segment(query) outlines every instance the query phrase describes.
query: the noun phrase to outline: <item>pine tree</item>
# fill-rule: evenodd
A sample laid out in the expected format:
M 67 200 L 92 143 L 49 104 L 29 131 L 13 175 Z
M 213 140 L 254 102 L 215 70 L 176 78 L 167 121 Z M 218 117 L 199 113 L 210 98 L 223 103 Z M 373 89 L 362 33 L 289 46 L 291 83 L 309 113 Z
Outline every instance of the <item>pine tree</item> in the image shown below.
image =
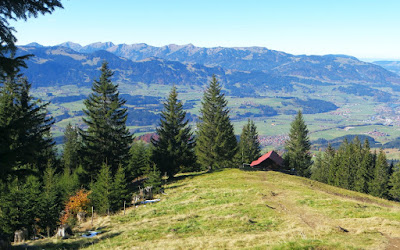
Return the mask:
M 291 125 L 289 136 L 289 140 L 286 141 L 285 148 L 288 151 L 285 155 L 285 160 L 287 167 L 291 169 L 295 169 L 296 173 L 300 176 L 304 176 L 305 177 L 309 176 L 309 168 L 311 165 L 311 156 L 309 151 L 311 146 L 308 136 L 308 130 L 306 125 L 303 119 L 302 112 L 298 110 L 298 113 Z
M 64 142 L 63 149 L 62 160 L 64 167 L 68 167 L 70 170 L 74 170 L 79 164 L 80 162 L 79 155 L 79 151 L 81 148 L 81 144 L 79 136 L 78 128 L 76 126 L 74 127 L 69 123 L 66 127 L 64 134 Z
M 398 164 L 395 168 L 394 166 L 393 172 L 390 178 L 390 185 L 391 187 L 389 191 L 391 197 L 395 200 L 400 201 L 400 168 Z
M 152 144 L 154 145 L 153 160 L 162 173 L 167 173 L 168 176 L 173 176 L 181 170 L 192 166 L 196 162 L 196 158 L 194 152 L 195 141 L 186 117 L 186 113 L 183 109 L 183 105 L 177 98 L 176 88 L 173 87 L 167 100 L 164 104 L 164 109 L 161 113 L 160 125 L 157 129 L 158 139 L 152 139 Z
M 381 149 L 377 157 L 375 166 L 373 179 L 371 180 L 370 193 L 372 195 L 383 198 L 387 198 L 388 196 L 388 184 L 389 178 L 387 170 L 388 170 L 388 165 L 387 161 L 386 156 L 382 149 Z
M 106 214 L 109 210 L 111 207 L 111 202 L 112 180 L 112 176 L 109 165 L 103 164 L 97 176 L 96 181 L 95 183 L 91 185 L 91 189 L 92 193 L 91 192 L 90 198 L 93 204 L 96 211 L 100 214 Z
M 125 200 L 126 202 L 128 198 L 128 193 L 127 184 L 126 180 L 124 166 L 120 165 L 114 177 L 114 182 L 113 180 L 112 187 L 110 196 L 110 200 L 111 210 L 113 211 L 117 211 L 117 210 L 122 208 Z
M 84 102 L 86 108 L 84 112 L 86 116 L 83 120 L 88 127 L 86 131 L 80 131 L 83 141 L 83 149 L 85 156 L 85 169 L 92 179 L 102 164 L 110 165 L 112 173 L 115 173 L 120 163 L 124 165 L 129 161 L 129 150 L 132 140 L 132 136 L 126 127 L 127 109 L 121 107 L 127 102 L 119 97 L 118 86 L 112 83 L 111 78 L 114 74 L 108 67 L 107 62 L 103 62 L 101 69 L 101 75 L 99 81 L 95 80 L 92 87 L 93 92 Z
M 237 150 L 237 141 L 234 133 L 234 129 L 229 117 L 229 111 L 225 97 L 221 92 L 222 89 L 215 76 L 213 76 L 209 86 L 204 94 L 202 102 L 201 114 L 199 118 L 200 122 L 198 124 L 196 153 L 199 162 L 204 168 L 208 168 L 212 170 L 225 167 L 231 167 Z
M 259 144 L 258 137 L 257 128 L 252 120 L 248 119 L 248 120 L 247 124 L 243 127 L 242 132 L 240 137 L 238 154 L 240 159 L 242 163 L 250 163 L 255 160 L 259 158 L 261 155 L 260 142 Z

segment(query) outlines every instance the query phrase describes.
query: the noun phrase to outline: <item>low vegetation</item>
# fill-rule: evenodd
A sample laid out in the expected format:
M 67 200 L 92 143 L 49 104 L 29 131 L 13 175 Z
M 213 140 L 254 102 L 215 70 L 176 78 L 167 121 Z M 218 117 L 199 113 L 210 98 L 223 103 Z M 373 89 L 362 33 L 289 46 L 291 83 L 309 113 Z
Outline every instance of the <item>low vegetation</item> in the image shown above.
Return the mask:
M 74 238 L 63 240 L 54 238 L 30 242 L 28 246 L 50 249 L 68 248 L 111 249 L 140 248 L 144 249 L 155 248 L 161 249 L 176 248 L 248 248 L 295 249 L 317 248 L 326 249 L 384 249 L 400 239 L 400 204 L 363 194 L 334 187 L 304 178 L 284 174 L 276 172 L 244 171 L 236 169 L 227 169 L 213 173 L 196 173 L 177 176 L 175 181 L 166 186 L 165 194 L 159 196 L 161 202 L 129 208 L 124 216 L 123 212 L 113 216 L 95 218 L 93 229 L 100 228 L 103 233 L 91 239 L 82 238 L 78 233 Z M 81 232 L 92 227 L 90 221 L 80 225 Z

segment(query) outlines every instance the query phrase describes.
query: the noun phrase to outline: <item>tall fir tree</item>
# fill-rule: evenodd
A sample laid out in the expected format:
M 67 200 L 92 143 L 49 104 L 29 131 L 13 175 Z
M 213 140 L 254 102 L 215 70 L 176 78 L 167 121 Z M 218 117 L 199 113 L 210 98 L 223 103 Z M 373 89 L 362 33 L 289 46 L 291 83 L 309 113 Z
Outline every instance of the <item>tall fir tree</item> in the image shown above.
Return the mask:
M 260 145 L 258 138 L 258 134 L 256 126 L 253 120 L 248 119 L 248 120 L 247 124 L 243 127 L 239 143 L 239 148 L 238 152 L 241 163 L 250 163 L 255 160 L 259 158 L 261 156 L 261 152 Z
M 84 102 L 85 107 L 84 112 L 86 116 L 83 120 L 88 127 L 86 131 L 80 130 L 83 141 L 83 149 L 85 160 L 84 168 L 89 175 L 87 179 L 93 179 L 102 164 L 110 165 L 112 173 L 115 173 L 120 164 L 127 164 L 129 157 L 129 150 L 132 139 L 132 135 L 126 127 L 127 113 L 127 109 L 122 107 L 127 102 L 119 97 L 118 85 L 113 84 L 111 80 L 113 73 L 108 67 L 107 62 L 103 62 L 101 69 L 101 75 L 99 81 L 95 80 L 92 87 L 93 92 Z
M 291 124 L 291 127 L 289 135 L 289 140 L 286 141 L 285 148 L 288 151 L 285 155 L 285 162 L 287 167 L 296 171 L 297 175 L 305 177 L 308 177 L 310 173 L 309 168 L 311 165 L 311 160 L 310 149 L 311 145 L 309 140 L 308 133 L 309 132 L 303 118 L 302 112 L 299 110 L 294 120 Z
M 164 104 L 164 109 L 161 113 L 160 125 L 157 129 L 157 134 L 158 138 L 154 139 L 152 137 L 152 144 L 154 145 L 153 160 L 162 173 L 167 173 L 168 176 L 173 176 L 180 171 L 189 168 L 195 164 L 196 160 L 194 149 L 195 143 L 193 134 L 186 118 L 186 113 L 183 109 L 183 104 L 176 98 L 178 96 L 175 85 L 171 91 L 167 100 Z
M 204 167 L 212 170 L 227 167 L 231 167 L 233 164 L 235 155 L 237 151 L 237 141 L 234 133 L 234 129 L 229 116 L 229 110 L 227 107 L 227 102 L 224 95 L 221 91 L 222 88 L 214 75 L 207 89 L 204 94 L 200 111 L 199 121 L 197 125 L 197 141 L 196 152 L 199 163 Z
M 382 198 L 387 198 L 388 196 L 388 183 L 389 179 L 388 172 L 388 165 L 387 160 L 385 154 L 382 149 L 381 149 L 378 155 L 377 155 L 374 172 L 373 179 L 371 180 L 370 193 L 372 195 Z

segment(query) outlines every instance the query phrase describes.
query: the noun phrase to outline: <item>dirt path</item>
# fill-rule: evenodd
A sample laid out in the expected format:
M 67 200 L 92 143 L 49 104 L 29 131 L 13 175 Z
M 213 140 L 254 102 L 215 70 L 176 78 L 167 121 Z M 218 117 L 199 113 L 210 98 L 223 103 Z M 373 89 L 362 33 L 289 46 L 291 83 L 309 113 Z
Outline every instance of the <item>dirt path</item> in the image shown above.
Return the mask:
M 388 250 L 396 249 L 400 249 L 400 238 L 386 236 L 386 237 L 388 240 L 388 244 L 385 249 Z

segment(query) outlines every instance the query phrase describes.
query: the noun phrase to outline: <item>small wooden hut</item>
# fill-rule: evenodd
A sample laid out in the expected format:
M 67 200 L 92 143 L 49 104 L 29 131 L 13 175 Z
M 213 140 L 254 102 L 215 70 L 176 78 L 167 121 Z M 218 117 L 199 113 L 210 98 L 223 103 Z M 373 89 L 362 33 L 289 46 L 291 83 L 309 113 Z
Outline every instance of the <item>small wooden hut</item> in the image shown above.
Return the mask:
M 258 168 L 262 170 L 270 170 L 281 171 L 283 167 L 283 159 L 273 150 L 263 155 L 258 159 L 254 161 L 249 165 L 254 168 Z

